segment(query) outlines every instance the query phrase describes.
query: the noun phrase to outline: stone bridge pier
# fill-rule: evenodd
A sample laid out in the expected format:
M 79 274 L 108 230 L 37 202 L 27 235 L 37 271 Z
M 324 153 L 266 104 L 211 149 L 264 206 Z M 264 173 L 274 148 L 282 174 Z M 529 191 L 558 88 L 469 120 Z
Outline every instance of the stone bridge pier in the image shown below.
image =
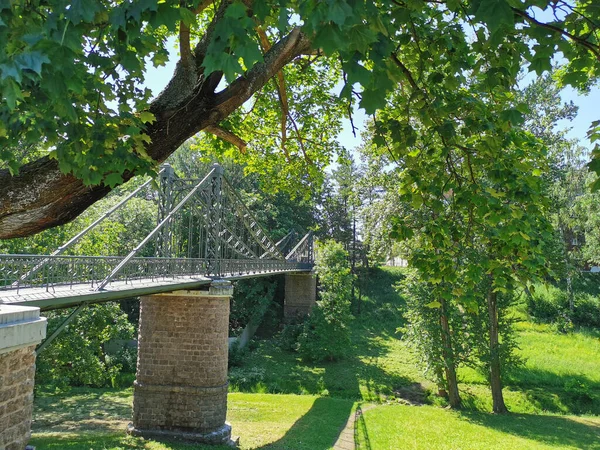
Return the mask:
M 32 418 L 34 381 L 35 371 L 35 347 L 46 337 L 46 319 L 40 316 L 40 308 L 32 307 L 8 305 L 0 305 L 0 449 L 7 450 L 20 450 L 24 449 L 31 435 L 30 431 Z
M 285 287 L 284 310 L 284 320 L 290 320 L 308 315 L 316 302 L 316 276 L 314 272 L 302 273 L 285 273 Z
M 219 280 L 212 283 L 207 290 L 183 291 L 141 297 L 137 371 L 134 389 L 133 423 L 129 425 L 128 433 L 145 437 L 173 439 L 210 444 L 221 444 L 229 442 L 231 437 L 231 426 L 225 422 L 227 409 L 228 327 L 230 298 L 233 292 L 231 283 Z

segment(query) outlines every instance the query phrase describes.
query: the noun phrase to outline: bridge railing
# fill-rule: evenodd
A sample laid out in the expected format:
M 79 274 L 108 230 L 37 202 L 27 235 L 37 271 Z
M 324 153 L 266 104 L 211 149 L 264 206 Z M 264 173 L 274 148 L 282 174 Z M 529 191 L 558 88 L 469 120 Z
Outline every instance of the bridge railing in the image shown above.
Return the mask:
M 0 290 L 20 290 L 26 288 L 40 288 L 48 291 L 60 286 L 95 289 L 113 270 L 125 258 L 121 257 L 54 255 L 56 256 L 36 255 L 0 255 Z M 183 258 L 139 257 L 131 258 L 111 280 L 110 284 L 119 283 L 132 284 L 136 282 L 151 282 L 169 279 L 217 276 L 237 276 L 296 270 L 310 270 L 310 264 L 302 263 L 292 263 L 280 260 L 254 259 L 221 259 L 219 273 L 210 273 L 211 265 L 207 258 Z M 23 281 L 21 276 L 39 265 L 42 261 L 46 262 L 37 272 Z

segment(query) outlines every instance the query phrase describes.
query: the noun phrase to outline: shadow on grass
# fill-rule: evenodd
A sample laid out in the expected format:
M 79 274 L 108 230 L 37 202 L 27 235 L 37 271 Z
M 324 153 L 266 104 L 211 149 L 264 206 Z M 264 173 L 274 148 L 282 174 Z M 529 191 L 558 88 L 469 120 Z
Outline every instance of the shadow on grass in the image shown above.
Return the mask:
M 75 450 L 108 449 L 112 450 L 137 449 L 185 450 L 189 449 L 200 450 L 231 450 L 230 446 L 215 446 L 176 442 L 150 441 L 125 435 L 124 431 L 118 434 L 80 433 L 76 435 L 64 434 L 43 434 L 33 437 L 29 443 L 34 446 L 40 449 L 57 450 Z
M 318 450 L 331 448 L 338 438 L 351 414 L 354 403 L 354 401 L 321 397 L 315 400 L 310 410 L 294 423 L 294 425 L 287 431 L 285 435 L 275 442 L 261 447 L 261 449 L 276 450 L 290 450 L 294 449 L 299 450 Z
M 547 371 L 527 367 L 519 369 L 512 374 L 507 381 L 507 385 L 524 392 L 530 402 L 542 410 L 554 413 L 569 414 L 600 414 L 600 383 L 583 375 L 573 374 L 558 374 Z
M 32 427 L 33 431 L 43 428 L 45 432 L 68 432 L 74 430 L 91 430 L 103 432 L 112 432 L 123 429 L 130 420 L 132 412 L 132 394 L 130 389 L 117 391 L 105 389 L 72 388 L 68 392 L 59 394 L 51 394 L 41 391 L 36 394 Z
M 475 412 L 462 412 L 461 417 L 477 424 L 509 434 L 532 440 L 552 446 L 566 446 L 573 448 L 600 449 L 600 424 L 588 421 L 583 418 L 577 420 L 556 416 L 520 414 L 497 415 Z

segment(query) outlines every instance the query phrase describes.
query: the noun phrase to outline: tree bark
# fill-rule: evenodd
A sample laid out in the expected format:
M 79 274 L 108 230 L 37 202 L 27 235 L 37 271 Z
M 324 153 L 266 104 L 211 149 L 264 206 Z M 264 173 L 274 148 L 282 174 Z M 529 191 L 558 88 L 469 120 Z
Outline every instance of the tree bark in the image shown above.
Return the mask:
M 462 405 L 458 387 L 456 369 L 456 364 L 452 344 L 451 333 L 447 313 L 447 305 L 445 299 L 440 299 L 440 321 L 442 341 L 442 351 L 444 363 L 444 370 L 448 389 L 447 393 L 450 406 L 454 409 L 459 409 Z
M 497 294 L 493 289 L 491 285 L 488 292 L 487 300 L 489 323 L 490 377 L 490 384 L 493 402 L 493 413 L 503 414 L 508 412 L 503 398 L 501 374 L 501 367 L 499 351 L 499 342 Z
M 311 43 L 298 27 L 272 47 L 264 56 L 264 61 L 257 64 L 222 91 L 215 91 L 222 77 L 222 73 L 213 73 L 207 76 L 202 73 L 201 65 L 211 30 L 209 26 L 207 33 L 194 50 L 195 66 L 190 68 L 189 61 L 180 61 L 169 84 L 151 104 L 149 109 L 157 119 L 146 131 L 152 141 L 145 150 L 159 165 L 186 140 L 207 127 L 216 126 L 259 90 L 288 63 L 298 56 L 309 51 Z M 88 207 L 109 193 L 111 189 L 105 185 L 86 186 L 73 175 L 60 173 L 57 161 L 45 157 L 23 166 L 17 176 L 11 176 L 8 170 L 0 170 L 0 239 L 28 236 L 52 227 L 64 224 L 74 219 Z M 133 177 L 134 173 L 125 173 L 122 178 L 126 181 Z

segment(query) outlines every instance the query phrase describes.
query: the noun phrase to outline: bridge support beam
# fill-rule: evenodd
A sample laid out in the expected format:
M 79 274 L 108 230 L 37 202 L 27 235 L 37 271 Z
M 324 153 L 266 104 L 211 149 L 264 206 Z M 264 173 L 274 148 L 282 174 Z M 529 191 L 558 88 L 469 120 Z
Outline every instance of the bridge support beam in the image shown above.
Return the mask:
M 30 430 L 32 417 L 35 368 L 35 347 L 46 335 L 46 319 L 40 316 L 40 308 L 34 307 L 0 305 L 0 449 L 13 450 L 22 450 L 26 446 L 31 434 Z
M 227 409 L 228 324 L 230 298 L 233 292 L 231 283 L 224 281 L 214 281 L 207 291 L 180 291 L 141 297 L 137 371 L 134 387 L 133 422 L 127 431 L 131 434 L 160 439 L 172 439 L 212 444 L 223 444 L 231 440 L 231 426 L 225 422 Z
M 286 273 L 285 278 L 284 320 L 290 320 L 308 315 L 316 302 L 316 275 L 311 271 L 310 273 Z

